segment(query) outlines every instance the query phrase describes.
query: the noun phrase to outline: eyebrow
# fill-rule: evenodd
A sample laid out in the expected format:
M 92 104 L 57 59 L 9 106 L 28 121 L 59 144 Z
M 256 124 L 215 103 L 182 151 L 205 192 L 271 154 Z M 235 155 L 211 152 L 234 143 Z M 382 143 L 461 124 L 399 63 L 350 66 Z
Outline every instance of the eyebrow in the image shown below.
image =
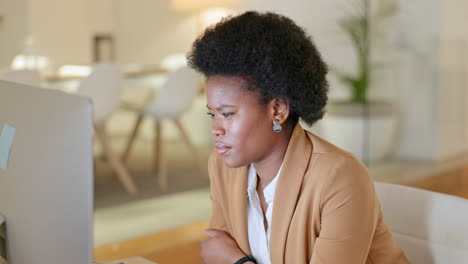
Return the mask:
M 232 105 L 223 104 L 215 109 L 220 110 L 221 110 L 225 108 L 233 108 L 236 106 Z M 213 110 L 207 105 L 206 105 L 209 110 Z

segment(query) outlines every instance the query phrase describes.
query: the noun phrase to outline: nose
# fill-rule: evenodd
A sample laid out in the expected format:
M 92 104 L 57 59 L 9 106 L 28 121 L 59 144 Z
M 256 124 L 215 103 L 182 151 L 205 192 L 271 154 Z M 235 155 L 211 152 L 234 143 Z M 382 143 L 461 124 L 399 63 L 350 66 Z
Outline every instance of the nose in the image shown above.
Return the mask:
M 225 134 L 225 130 L 222 125 L 218 118 L 213 118 L 212 121 L 212 125 L 211 130 L 212 134 L 214 137 L 218 137 L 223 135 Z

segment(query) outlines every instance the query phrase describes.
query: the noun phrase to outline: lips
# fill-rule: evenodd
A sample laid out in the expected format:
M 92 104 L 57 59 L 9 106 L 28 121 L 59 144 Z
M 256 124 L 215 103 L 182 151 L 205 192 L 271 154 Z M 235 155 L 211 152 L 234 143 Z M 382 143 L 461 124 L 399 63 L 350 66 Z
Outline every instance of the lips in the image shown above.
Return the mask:
M 232 147 L 227 146 L 219 142 L 216 142 L 215 146 L 217 151 L 219 155 L 224 155 L 228 153 L 232 148 Z

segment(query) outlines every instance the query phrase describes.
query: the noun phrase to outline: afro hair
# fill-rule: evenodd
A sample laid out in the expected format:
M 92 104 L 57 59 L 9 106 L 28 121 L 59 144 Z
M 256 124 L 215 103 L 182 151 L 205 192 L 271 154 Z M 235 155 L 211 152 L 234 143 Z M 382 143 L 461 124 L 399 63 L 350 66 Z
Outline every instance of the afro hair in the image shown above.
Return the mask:
M 311 125 L 323 117 L 327 100 L 328 84 L 326 77 L 328 70 L 312 40 L 301 27 L 297 26 L 292 20 L 284 16 L 270 12 L 264 13 L 248 11 L 243 14 L 225 19 L 209 28 L 199 37 L 195 41 L 187 57 L 190 66 L 208 77 L 217 75 L 241 77 L 247 84 L 246 89 L 260 93 L 261 103 L 266 103 L 275 98 L 284 100 L 290 105 L 290 117 L 295 124 L 301 117 L 307 124 Z

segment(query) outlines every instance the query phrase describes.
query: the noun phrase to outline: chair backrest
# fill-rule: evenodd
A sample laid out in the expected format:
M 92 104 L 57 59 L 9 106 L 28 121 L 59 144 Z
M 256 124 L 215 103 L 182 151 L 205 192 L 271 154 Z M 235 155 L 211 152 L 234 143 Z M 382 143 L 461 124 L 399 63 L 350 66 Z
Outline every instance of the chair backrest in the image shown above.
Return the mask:
M 413 264 L 464 264 L 468 263 L 468 200 L 457 197 L 404 186 L 384 183 L 376 183 L 376 189 L 381 202 L 381 206 L 385 220 L 389 227 L 394 237 L 402 248 L 406 255 Z
M 174 118 L 179 116 L 188 110 L 199 91 L 201 86 L 201 79 L 199 74 L 194 70 L 188 67 L 183 67 L 171 73 L 170 73 L 166 81 L 163 85 L 153 101 L 146 110 L 147 113 L 157 118 Z
M 0 79 L 17 83 L 29 85 L 34 86 L 40 86 L 41 82 L 39 74 L 40 73 L 36 70 L 8 70 L 0 72 Z
M 81 95 L 89 97 L 92 99 L 94 106 L 94 117 L 97 124 L 104 122 L 120 104 L 120 94 L 123 84 L 123 79 L 122 74 L 117 65 L 111 64 L 99 64 L 94 66 L 90 75 L 81 81 L 77 93 Z

